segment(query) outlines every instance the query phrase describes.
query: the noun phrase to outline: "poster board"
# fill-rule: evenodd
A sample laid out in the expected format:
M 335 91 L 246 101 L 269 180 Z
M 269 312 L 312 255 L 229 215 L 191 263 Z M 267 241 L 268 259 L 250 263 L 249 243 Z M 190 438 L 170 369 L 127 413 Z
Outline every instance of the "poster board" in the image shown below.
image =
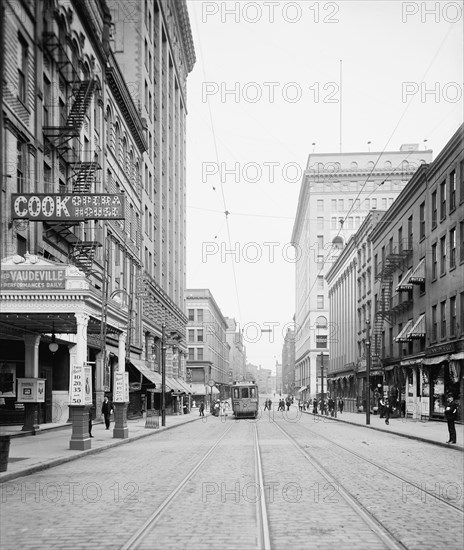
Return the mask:
M 45 379 L 29 378 L 17 378 L 18 393 L 17 402 L 20 403 L 45 403 Z

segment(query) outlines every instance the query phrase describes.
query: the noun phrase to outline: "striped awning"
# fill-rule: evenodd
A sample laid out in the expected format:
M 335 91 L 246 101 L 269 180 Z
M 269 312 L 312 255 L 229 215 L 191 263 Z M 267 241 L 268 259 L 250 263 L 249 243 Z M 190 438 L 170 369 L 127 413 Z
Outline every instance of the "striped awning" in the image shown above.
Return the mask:
M 425 282 L 425 258 L 422 258 L 416 267 L 412 272 L 409 278 L 409 282 L 412 284 L 421 284 Z
M 426 334 L 426 329 L 425 314 L 423 314 L 419 316 L 419 317 L 408 334 L 407 333 L 408 338 L 412 339 L 416 339 L 425 338 Z
M 410 290 L 413 288 L 411 283 L 409 279 L 412 273 L 412 268 L 410 268 L 406 273 L 402 279 L 398 284 L 396 288 L 396 292 Z
M 413 320 L 409 320 L 395 339 L 396 342 L 398 343 L 411 341 L 411 339 L 408 334 L 411 330 L 413 326 Z

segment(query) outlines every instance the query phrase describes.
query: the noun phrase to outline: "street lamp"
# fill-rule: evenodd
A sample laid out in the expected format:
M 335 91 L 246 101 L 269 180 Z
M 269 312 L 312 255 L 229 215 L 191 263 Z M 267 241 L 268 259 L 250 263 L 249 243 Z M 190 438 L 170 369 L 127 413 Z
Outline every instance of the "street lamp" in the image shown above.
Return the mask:
M 370 425 L 370 374 L 371 352 L 370 329 L 370 321 L 366 319 L 366 381 L 367 386 L 366 391 L 366 425 Z

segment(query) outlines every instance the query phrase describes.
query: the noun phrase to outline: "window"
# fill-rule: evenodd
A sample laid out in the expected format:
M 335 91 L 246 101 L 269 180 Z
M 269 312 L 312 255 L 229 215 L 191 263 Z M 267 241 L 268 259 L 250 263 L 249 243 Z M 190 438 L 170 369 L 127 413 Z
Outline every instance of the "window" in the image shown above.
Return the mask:
M 203 309 L 197 309 L 197 319 L 199 323 L 203 323 L 204 318 L 203 313 Z
M 22 193 L 26 191 L 25 182 L 25 178 L 26 168 L 25 164 L 26 158 L 25 145 L 26 144 L 17 139 L 17 192 Z
M 454 268 L 456 265 L 456 228 L 452 228 L 449 232 L 449 252 L 450 256 L 449 259 L 450 269 Z
M 450 201 L 449 208 L 450 212 L 454 210 L 456 206 L 456 171 L 454 170 L 450 173 L 449 186 L 449 203 Z
M 440 260 L 441 258 L 440 265 L 440 275 L 443 275 L 446 271 L 446 236 L 445 236 L 440 239 Z
M 432 224 L 432 229 L 436 227 L 437 225 L 437 193 L 435 190 L 432 194 L 431 199 L 431 204 Z
M 460 240 L 459 245 L 460 253 L 459 251 L 460 259 L 460 263 L 464 263 L 464 222 L 460 222 L 460 229 L 459 233 L 460 233 L 459 238 Z
M 195 331 L 192 329 L 188 329 L 188 341 L 190 342 L 194 342 L 194 335 Z
M 446 181 L 443 181 L 440 186 L 440 220 L 443 220 L 446 216 Z
M 365 200 L 365 209 L 368 210 L 370 209 L 370 200 L 371 199 L 367 198 Z
M 204 351 L 203 347 L 199 347 L 198 349 L 197 347 L 197 360 L 202 361 L 204 358 Z
M 336 199 L 332 199 L 331 201 L 331 205 L 332 211 L 335 211 L 337 208 L 337 201 Z
M 18 234 L 17 237 L 17 254 L 20 256 L 24 256 L 27 252 L 27 239 L 22 236 Z
M 317 201 L 317 210 L 320 211 L 324 211 L 324 201 L 319 199 Z
M 194 359 L 194 348 L 188 348 L 188 360 L 193 361 Z
M 318 235 L 317 238 L 318 247 L 319 249 L 323 249 L 324 247 L 324 236 L 322 235 Z
M 44 87 L 43 94 L 44 92 L 43 105 L 43 126 L 51 126 L 52 124 L 51 111 L 52 105 L 51 82 L 44 76 Z
M 402 228 L 401 226 L 398 230 L 398 252 L 400 252 L 400 254 L 403 250 L 403 235 Z
M 412 250 L 413 246 L 413 216 L 410 216 L 408 219 L 408 250 Z
M 324 228 L 324 218 L 322 217 L 318 217 L 317 220 L 317 229 L 319 230 L 323 230 Z
M 344 209 L 344 200 L 342 199 L 338 199 L 338 209 L 341 211 L 345 210 Z
M 453 337 L 456 335 L 456 298 L 455 296 L 450 298 L 450 336 Z
M 433 306 L 432 307 L 432 341 L 436 341 L 438 337 L 438 333 L 437 314 L 437 306 L 435 305 Z
M 194 321 L 194 309 L 188 309 L 188 320 L 190 321 Z
M 323 290 L 324 286 L 324 277 L 322 276 L 317 276 L 317 289 L 322 290 Z
M 437 245 L 436 243 L 432 245 L 432 280 L 433 280 L 437 278 Z
M 442 301 L 440 305 L 441 305 L 440 309 L 441 321 L 441 338 L 446 338 L 446 301 Z
M 316 320 L 316 328 L 319 329 L 327 329 L 327 318 L 324 316 L 318 316 Z
M 198 329 L 197 332 L 197 340 L 198 342 L 202 342 L 204 341 L 203 338 L 203 329 Z
M 375 198 L 373 198 L 371 202 L 373 203 L 371 205 L 372 209 L 376 209 L 377 207 L 377 199 Z
M 382 210 L 387 210 L 387 198 L 383 198 L 381 199 L 382 203 L 382 207 L 381 205 Z
M 337 219 L 336 217 L 332 217 L 331 220 L 331 229 L 337 229 Z
M 19 43 L 18 48 L 18 96 L 23 104 L 27 104 L 28 73 L 28 48 L 27 44 L 23 38 L 20 35 L 18 38 Z
M 420 222 L 419 226 L 420 232 L 420 238 L 421 240 L 425 238 L 425 201 L 421 203 L 420 208 Z
M 317 295 L 317 309 L 324 309 L 324 295 Z

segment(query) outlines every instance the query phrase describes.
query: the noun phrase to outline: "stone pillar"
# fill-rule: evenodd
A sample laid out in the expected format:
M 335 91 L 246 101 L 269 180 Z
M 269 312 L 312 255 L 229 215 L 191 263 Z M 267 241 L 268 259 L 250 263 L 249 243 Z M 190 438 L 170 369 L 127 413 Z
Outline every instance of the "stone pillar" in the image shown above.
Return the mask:
M 126 343 L 127 333 L 126 331 L 122 331 L 119 335 L 118 346 L 118 372 L 121 373 L 125 371 L 126 349 Z
M 421 404 L 420 400 L 417 395 L 417 379 L 418 373 L 421 377 L 421 372 L 418 368 L 414 366 L 412 367 L 413 373 L 413 419 L 421 419 Z M 409 376 L 406 380 L 405 397 L 407 401 L 408 394 Z M 419 374 L 418 371 L 419 370 Z
M 86 450 L 91 448 L 91 441 L 88 430 L 89 424 L 89 406 L 70 405 L 69 407 L 72 424 L 72 434 L 69 448 L 72 450 Z
M 25 351 L 25 378 L 38 378 L 39 366 L 39 353 L 40 335 L 24 335 Z M 39 403 L 24 403 L 25 407 L 24 424 L 21 431 L 34 431 L 40 429 L 38 422 L 38 417 Z
M 101 352 L 96 354 L 96 362 L 95 393 L 95 419 L 101 419 L 101 409 L 104 398 L 103 381 L 103 376 L 104 370 L 106 366 L 103 354 Z
M 88 430 L 90 405 L 69 405 L 69 406 L 70 415 L 70 419 L 72 423 L 72 434 L 70 442 L 70 449 L 75 450 L 85 450 L 91 448 L 91 442 Z M 87 328 L 89 319 L 89 315 L 84 313 L 75 313 L 77 325 L 77 338 L 76 344 L 70 351 L 70 360 L 74 361 L 70 363 L 70 369 L 75 365 L 84 365 L 87 360 Z

